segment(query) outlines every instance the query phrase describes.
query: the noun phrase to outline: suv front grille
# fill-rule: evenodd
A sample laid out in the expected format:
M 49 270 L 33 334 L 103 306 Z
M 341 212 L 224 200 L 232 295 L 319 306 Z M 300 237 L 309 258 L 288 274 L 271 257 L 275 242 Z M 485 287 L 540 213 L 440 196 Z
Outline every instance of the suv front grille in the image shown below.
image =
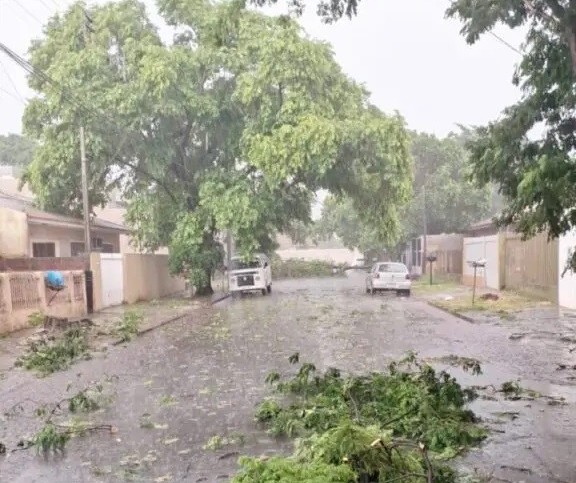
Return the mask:
M 238 275 L 237 280 L 238 287 L 239 286 L 253 286 L 254 284 L 254 276 L 252 275 Z

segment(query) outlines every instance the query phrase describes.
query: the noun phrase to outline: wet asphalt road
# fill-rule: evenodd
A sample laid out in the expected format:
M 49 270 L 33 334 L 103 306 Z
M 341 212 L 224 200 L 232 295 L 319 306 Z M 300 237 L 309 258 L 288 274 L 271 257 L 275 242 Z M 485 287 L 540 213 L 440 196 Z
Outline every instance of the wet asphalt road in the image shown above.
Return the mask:
M 557 371 L 558 364 L 575 365 L 576 352 L 570 352 L 574 327 L 570 321 L 536 313 L 516 321 L 494 321 L 472 324 L 450 316 L 418 300 L 385 296 L 370 297 L 364 293 L 363 274 L 351 274 L 349 278 L 276 282 L 271 297 L 250 296 L 237 300 L 228 300 L 211 309 L 149 333 L 122 347 L 115 347 L 89 361 L 80 362 L 67 371 L 40 380 L 21 370 L 10 371 L 0 382 L 0 406 L 3 414 L 16 403 L 31 399 L 23 404 L 27 413 L 5 418 L 0 425 L 0 440 L 12 449 L 20 438 L 38 429 L 38 420 L 29 415 L 38 404 L 58 401 L 90 381 L 113 375 L 114 400 L 100 412 L 85 417 L 96 423 L 112 424 L 119 429 L 115 434 L 95 433 L 71 440 L 64 456 L 45 459 L 29 451 L 19 451 L 0 458 L 0 481 L 21 482 L 204 481 L 227 481 L 234 472 L 239 454 L 269 454 L 289 450 L 290 444 L 270 440 L 253 421 L 254 406 L 267 394 L 264 379 L 268 372 L 290 370 L 287 359 L 295 351 L 321 369 L 332 366 L 355 372 L 382 370 L 391 361 L 414 349 L 422 358 L 438 358 L 454 354 L 480 359 L 485 374 L 477 377 L 449 368 L 465 384 L 498 386 L 504 381 L 520 379 L 521 385 L 547 395 L 564 397 L 567 404 L 554 406 L 545 397 L 529 401 L 478 400 L 473 407 L 494 431 L 488 441 L 459 463 L 461 467 L 494 475 L 493 481 L 576 482 L 576 370 Z M 202 449 L 211 437 L 242 433 L 246 444 L 216 450 Z

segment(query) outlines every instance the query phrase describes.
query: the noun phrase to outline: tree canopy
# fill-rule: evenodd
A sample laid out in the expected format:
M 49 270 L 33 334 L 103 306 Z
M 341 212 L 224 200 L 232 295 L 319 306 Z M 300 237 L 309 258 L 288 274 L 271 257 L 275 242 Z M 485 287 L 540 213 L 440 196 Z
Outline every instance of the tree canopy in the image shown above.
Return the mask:
M 81 210 L 78 126 L 86 126 L 91 207 L 105 203 L 110 190 L 120 188 L 128 199 L 128 217 L 137 246 L 149 250 L 168 244 L 173 272 L 187 273 L 199 291 L 210 292 L 210 273 L 223 259 L 218 234 L 229 229 L 244 254 L 272 247 L 272 234 L 286 231 L 296 221 L 309 221 L 312 197 L 319 188 L 348 197 L 357 209 L 362 206 L 362 218 L 373 224 L 382 239 L 393 239 L 399 232 L 399 208 L 410 196 L 411 165 L 408 135 L 399 116 L 387 116 L 369 104 L 368 92 L 343 74 L 328 45 L 310 40 L 296 23 L 285 17 L 267 17 L 245 8 L 241 2 L 211 2 L 203 0 L 159 0 L 159 10 L 167 23 L 179 29 L 172 45 L 163 45 L 142 4 L 134 0 L 125 0 L 88 8 L 76 3 L 62 16 L 55 16 L 46 27 L 44 38 L 34 43 L 30 52 L 31 62 L 39 71 L 30 76 L 29 84 L 39 95 L 27 107 L 24 119 L 26 132 L 42 141 L 26 177 L 44 207 L 70 212 Z
M 468 153 L 459 139 L 460 134 L 453 134 L 448 137 L 440 139 L 433 135 L 413 132 L 411 150 L 414 161 L 414 183 L 413 188 L 415 196 L 407 206 L 403 220 L 404 234 L 409 237 L 423 234 L 424 210 L 426 214 L 427 234 L 434 234 L 460 232 L 473 223 L 479 221 L 491 212 L 490 194 L 488 189 L 475 187 L 470 178 L 471 172 Z
M 504 224 L 513 224 L 527 237 L 546 230 L 553 238 L 571 229 L 576 224 L 576 170 L 574 162 L 574 150 L 576 146 L 576 98 L 574 89 L 576 48 L 576 5 L 572 2 L 552 0 L 538 0 L 519 2 L 492 0 L 481 5 L 467 0 L 452 1 L 448 14 L 463 21 L 462 33 L 471 44 L 499 23 L 515 28 L 522 26 L 528 30 L 523 49 L 523 55 L 512 82 L 521 87 L 523 95 L 519 102 L 506 108 L 501 118 L 478 130 L 475 138 L 470 144 L 476 179 L 481 184 L 492 181 L 497 183 L 508 202 L 499 221 Z
M 32 161 L 36 145 L 34 142 L 27 138 L 17 134 L 9 134 L 7 135 L 0 135 L 0 165 L 6 165 L 20 167 L 25 167 Z
M 434 234 L 459 232 L 496 211 L 490 190 L 486 187 L 478 188 L 471 180 L 471 168 L 464 144 L 470 133 L 465 129 L 460 132 L 441 139 L 433 135 L 422 133 L 411 133 L 411 152 L 414 164 L 413 197 L 402 207 L 401 236 L 390 243 L 378 237 L 375 227 L 363 221 L 348 199 L 339 200 L 333 197 L 325 200 L 321 219 L 316 224 L 316 231 L 321 238 L 327 238 L 334 234 L 349 248 L 357 248 L 363 252 L 394 252 L 398 241 L 402 242 L 424 233 L 424 209 L 426 213 L 427 234 Z
M 328 23 L 332 23 L 337 21 L 344 17 L 353 18 L 357 13 L 360 0 L 318 0 L 315 4 L 317 14 L 321 17 L 324 22 Z M 288 0 L 288 6 L 290 11 L 297 15 L 301 15 L 306 7 L 311 6 L 304 0 Z M 279 3 L 279 0 L 251 0 L 252 4 L 259 6 L 274 4 Z

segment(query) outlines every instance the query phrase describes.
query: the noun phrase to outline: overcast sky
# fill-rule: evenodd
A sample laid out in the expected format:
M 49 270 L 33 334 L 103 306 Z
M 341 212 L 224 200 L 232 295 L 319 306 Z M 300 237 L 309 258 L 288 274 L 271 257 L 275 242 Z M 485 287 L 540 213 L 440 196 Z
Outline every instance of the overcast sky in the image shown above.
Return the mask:
M 444 135 L 456 128 L 456 124 L 479 125 L 496 118 L 502 109 L 516 100 L 520 93 L 511 83 L 514 66 L 519 60 L 519 54 L 490 35 L 474 46 L 468 46 L 459 34 L 460 23 L 444 19 L 444 12 L 449 0 L 365 0 L 361 3 L 359 16 L 352 20 L 344 20 L 335 25 L 323 25 L 311 9 L 301 21 L 307 32 L 313 37 L 330 42 L 333 46 L 337 59 L 346 73 L 366 86 L 372 93 L 372 100 L 380 108 L 389 112 L 397 110 L 405 117 L 410 128 Z M 42 25 L 53 14 L 71 4 L 73 0 L 0 0 L 0 40 L 21 55 L 25 55 L 31 39 L 41 37 Z M 25 100 L 33 94 L 28 89 L 23 71 L 0 52 L 0 134 L 21 132 L 21 118 Z M 522 40 L 522 32 L 501 29 L 497 33 L 514 47 L 519 47 Z M 159 26 L 164 38 L 169 39 L 172 35 L 155 14 L 154 0 L 144 0 Z

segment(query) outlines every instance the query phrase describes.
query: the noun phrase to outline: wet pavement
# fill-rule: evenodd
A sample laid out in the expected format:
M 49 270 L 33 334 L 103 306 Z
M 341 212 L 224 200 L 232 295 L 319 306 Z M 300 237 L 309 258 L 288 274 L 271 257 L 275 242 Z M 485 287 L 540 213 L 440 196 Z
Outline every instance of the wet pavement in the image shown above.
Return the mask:
M 69 370 L 41 379 L 21 370 L 9 370 L 0 381 L 0 407 L 3 413 L 24 400 L 25 414 L 16 414 L 0 422 L 0 440 L 13 449 L 19 439 L 36 431 L 40 423 L 31 414 L 38 404 L 58 401 L 92 381 L 115 375 L 113 400 L 102 411 L 82 417 L 98 423 L 115 425 L 117 432 L 94 433 L 71 440 L 63 456 L 45 459 L 30 451 L 16 451 L 0 458 L 0 480 L 13 482 L 226 481 L 234 474 L 239 454 L 263 455 L 290 450 L 291 443 L 272 441 L 253 421 L 254 406 L 268 393 L 263 380 L 269 371 L 289 371 L 288 356 L 299 350 L 301 360 L 313 362 L 319 368 L 334 366 L 356 373 L 384 369 L 389 362 L 412 350 L 456 375 L 464 384 L 499 387 L 504 381 L 517 380 L 521 386 L 565 401 L 540 397 L 510 401 L 489 390 L 473 406 L 493 431 L 488 441 L 458 463 L 460 467 L 494 477 L 492 481 L 537 482 L 576 482 L 576 461 L 576 318 L 554 311 L 530 312 L 507 321 L 487 317 L 473 324 L 451 316 L 419 300 L 385 296 L 371 296 L 364 294 L 363 275 L 351 273 L 348 278 L 276 282 L 272 296 L 249 296 L 235 300 L 227 300 L 152 331 L 123 346 L 113 347 L 73 366 Z M 484 373 L 475 377 L 440 361 L 452 354 L 480 359 Z M 213 436 L 239 438 L 245 443 L 204 450 Z

